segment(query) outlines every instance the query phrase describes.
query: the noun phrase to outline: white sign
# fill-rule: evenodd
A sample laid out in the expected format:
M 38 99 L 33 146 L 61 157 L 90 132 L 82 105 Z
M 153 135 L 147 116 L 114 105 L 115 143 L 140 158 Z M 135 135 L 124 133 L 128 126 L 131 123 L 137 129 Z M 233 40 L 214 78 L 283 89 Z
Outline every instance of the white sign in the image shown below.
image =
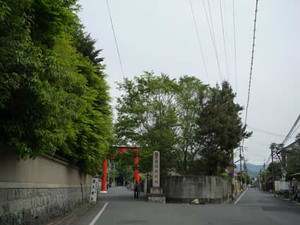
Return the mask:
M 97 178 L 93 178 L 92 181 L 91 187 L 90 202 L 95 203 L 96 203 L 97 199 L 97 192 L 99 184 L 99 179 Z
M 154 151 L 153 154 L 153 177 L 152 186 L 155 187 L 160 187 L 160 152 L 158 151 Z

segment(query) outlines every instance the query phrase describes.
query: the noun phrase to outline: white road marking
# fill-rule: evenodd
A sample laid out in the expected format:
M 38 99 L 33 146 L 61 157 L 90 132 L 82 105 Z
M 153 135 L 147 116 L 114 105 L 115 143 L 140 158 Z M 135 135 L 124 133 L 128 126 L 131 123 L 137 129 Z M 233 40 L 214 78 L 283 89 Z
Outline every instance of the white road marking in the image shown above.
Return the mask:
M 89 225 L 94 225 L 95 223 L 99 218 L 104 211 L 108 204 L 108 203 L 107 201 L 100 211 Z
M 240 199 L 241 199 L 248 189 L 246 189 L 234 203 L 235 204 L 237 204 Z

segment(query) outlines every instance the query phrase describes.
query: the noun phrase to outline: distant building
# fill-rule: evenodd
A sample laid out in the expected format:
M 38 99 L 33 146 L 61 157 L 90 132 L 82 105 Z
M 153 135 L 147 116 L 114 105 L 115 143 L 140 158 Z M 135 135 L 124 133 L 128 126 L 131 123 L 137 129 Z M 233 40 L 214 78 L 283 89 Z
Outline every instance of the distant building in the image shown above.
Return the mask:
M 283 166 L 286 168 L 287 167 L 287 163 L 289 159 L 290 156 L 291 158 L 290 152 L 294 149 L 298 147 L 300 147 L 300 139 L 297 139 L 297 140 L 287 146 L 282 149 L 281 154 Z

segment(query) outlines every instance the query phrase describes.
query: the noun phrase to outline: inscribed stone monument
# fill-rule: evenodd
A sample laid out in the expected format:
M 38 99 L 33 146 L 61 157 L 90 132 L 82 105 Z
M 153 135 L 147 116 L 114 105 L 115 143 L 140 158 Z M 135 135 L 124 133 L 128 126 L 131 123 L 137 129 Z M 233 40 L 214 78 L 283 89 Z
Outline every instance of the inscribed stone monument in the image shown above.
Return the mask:
M 154 151 L 153 156 L 153 176 L 152 187 L 160 187 L 160 152 L 156 151 Z
M 165 203 L 165 197 L 163 193 L 163 189 L 160 186 L 160 152 L 158 151 L 154 151 L 153 154 L 153 161 L 152 180 L 152 186 L 148 195 L 148 201 L 154 202 L 158 202 Z

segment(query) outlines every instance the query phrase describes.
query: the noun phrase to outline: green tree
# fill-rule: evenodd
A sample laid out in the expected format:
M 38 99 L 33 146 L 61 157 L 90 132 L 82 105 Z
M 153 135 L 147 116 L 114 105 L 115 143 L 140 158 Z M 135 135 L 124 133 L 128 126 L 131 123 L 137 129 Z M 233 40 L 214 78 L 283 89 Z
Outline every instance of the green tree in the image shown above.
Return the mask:
M 243 183 L 244 184 L 250 184 L 250 178 L 248 174 L 246 173 L 240 173 L 239 175 L 238 173 L 237 179 Z
M 242 109 L 238 104 L 234 103 L 234 95 L 231 88 L 227 82 L 223 82 L 221 90 L 218 86 L 211 88 L 203 84 L 197 78 L 188 76 L 182 77 L 178 81 L 172 80 L 166 75 L 156 76 L 152 73 L 146 72 L 145 74 L 132 80 L 125 79 L 124 83 L 120 85 L 120 89 L 125 93 L 118 100 L 118 119 L 115 127 L 118 140 L 120 144 L 136 145 L 142 148 L 141 155 L 141 160 L 142 170 L 147 171 L 151 171 L 152 159 L 152 154 L 155 149 L 161 151 L 161 162 L 163 174 L 167 174 L 168 171 L 176 172 L 182 174 L 198 174 L 215 175 L 223 173 L 225 169 L 229 164 L 233 149 L 237 147 L 242 139 L 250 136 L 250 133 L 245 132 L 245 127 L 243 127 L 239 114 Z
M 12 146 L 22 158 L 33 157 L 44 154 L 59 154 L 64 156 L 87 172 L 92 173 L 98 172 L 112 139 L 112 125 L 108 89 L 103 71 L 102 58 L 97 55 L 101 52 L 94 47 L 95 41 L 83 33 L 82 27 L 76 14 L 78 7 L 75 0 L 21 0 L 0 2 L 0 140 L 1 144 Z
M 277 179 L 277 180 L 281 178 L 282 174 L 281 163 L 279 162 L 272 162 L 274 163 L 270 163 L 267 169 L 272 176 L 273 176 L 274 173 L 275 179 Z
M 143 150 L 140 152 L 141 158 L 141 171 L 150 171 L 152 167 L 152 153 L 156 150 L 160 151 L 161 155 L 161 169 L 163 174 L 166 174 L 168 170 L 174 167 L 172 157 L 173 159 L 173 150 L 177 140 L 176 132 L 177 122 L 176 109 L 174 105 L 175 97 L 174 91 L 177 86 L 175 80 L 171 80 L 167 75 L 156 76 L 152 73 L 146 72 L 143 76 L 136 77 L 132 80 L 125 79 L 124 83 L 119 85 L 120 89 L 124 91 L 124 93 L 118 100 L 118 119 L 115 127 L 117 136 L 119 143 L 124 144 L 138 146 Z
M 210 88 L 207 98 L 204 104 L 203 109 L 200 113 L 197 122 L 198 129 L 197 134 L 198 141 L 202 148 L 200 155 L 201 158 L 198 163 L 199 173 L 203 173 L 207 175 L 217 175 L 222 173 L 229 164 L 232 158 L 233 150 L 238 147 L 241 140 L 250 136 L 252 133 L 247 133 L 241 121 L 240 114 L 242 107 L 233 101 L 235 96 L 228 82 L 223 82 L 221 89 L 217 86 L 214 88 Z
M 204 102 L 206 98 L 207 90 L 207 86 L 203 84 L 200 80 L 194 77 L 184 76 L 179 79 L 178 86 L 175 93 L 176 97 L 176 114 L 178 118 L 178 124 L 177 131 L 178 143 L 174 149 L 176 154 L 174 155 L 176 158 L 176 171 L 181 174 L 191 174 L 193 169 L 193 164 L 196 158 L 202 150 L 201 145 L 197 140 L 196 133 L 197 129 L 196 122 L 198 117 L 199 119 L 199 114 L 203 109 Z
M 300 147 L 298 146 L 299 147 L 295 147 L 290 151 L 288 152 L 287 161 L 287 165 L 286 169 L 287 173 L 287 177 L 290 178 L 292 174 L 299 173 L 300 171 Z
M 260 179 L 262 189 L 266 191 L 267 189 L 268 191 L 268 184 L 269 186 L 268 180 L 270 173 L 268 170 L 263 170 L 265 171 L 261 171 L 259 174 L 260 178 L 259 181 Z

